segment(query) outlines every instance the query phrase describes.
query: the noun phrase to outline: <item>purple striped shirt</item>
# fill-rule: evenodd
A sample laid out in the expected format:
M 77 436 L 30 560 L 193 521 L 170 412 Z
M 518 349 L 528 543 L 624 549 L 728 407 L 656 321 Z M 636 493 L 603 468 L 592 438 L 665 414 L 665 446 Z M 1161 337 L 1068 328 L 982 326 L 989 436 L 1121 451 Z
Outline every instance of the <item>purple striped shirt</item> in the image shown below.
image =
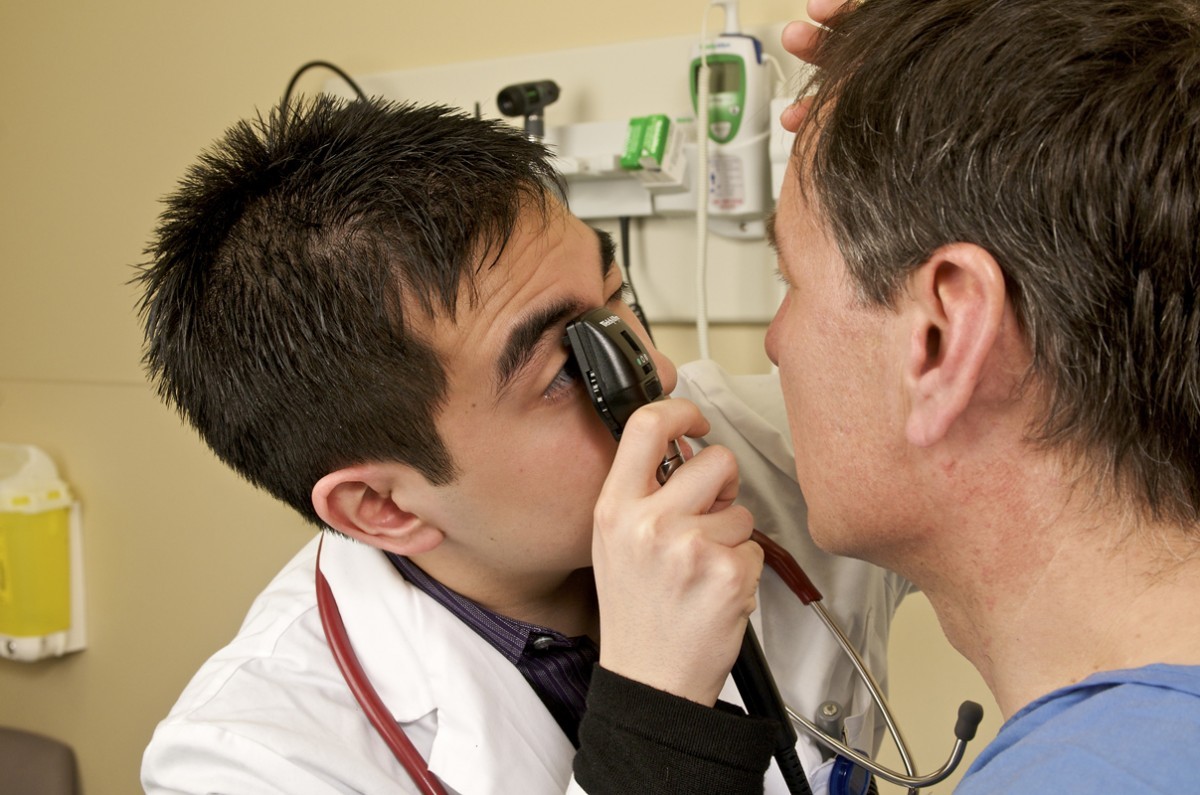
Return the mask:
M 389 553 L 389 558 L 406 580 L 450 611 L 494 647 L 520 671 L 574 745 L 578 748 L 578 727 L 586 706 L 586 698 L 593 666 L 599 659 L 599 649 L 587 635 L 570 638 L 552 629 L 515 620 L 490 611 L 434 580 L 409 559 Z

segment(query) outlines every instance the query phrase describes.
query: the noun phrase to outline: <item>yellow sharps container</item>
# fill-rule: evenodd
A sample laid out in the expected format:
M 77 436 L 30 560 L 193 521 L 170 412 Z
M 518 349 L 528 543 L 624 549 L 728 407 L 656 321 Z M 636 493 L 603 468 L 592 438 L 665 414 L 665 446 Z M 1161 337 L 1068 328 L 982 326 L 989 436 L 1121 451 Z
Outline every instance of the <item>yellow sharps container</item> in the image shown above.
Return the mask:
M 73 604 L 81 595 L 72 593 L 72 580 L 79 563 L 76 547 L 78 540 L 77 514 L 69 489 L 59 477 L 53 462 L 38 448 L 25 445 L 0 444 L 0 657 L 29 661 L 74 650 L 81 645 L 72 633 L 73 623 L 82 623 L 82 616 L 73 616 Z

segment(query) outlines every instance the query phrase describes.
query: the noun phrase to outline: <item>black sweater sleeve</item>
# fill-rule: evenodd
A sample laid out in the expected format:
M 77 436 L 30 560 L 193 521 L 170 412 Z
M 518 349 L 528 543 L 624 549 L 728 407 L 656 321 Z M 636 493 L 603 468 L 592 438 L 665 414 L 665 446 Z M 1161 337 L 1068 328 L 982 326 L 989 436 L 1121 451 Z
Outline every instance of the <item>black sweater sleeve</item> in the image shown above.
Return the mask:
M 764 775 L 771 761 L 774 722 L 745 715 L 739 708 L 719 703 L 717 708 L 709 708 L 619 676 L 596 665 L 590 683 L 587 709 L 580 727 L 580 748 L 573 763 L 576 780 L 591 795 L 694 795 L 713 792 L 723 795 L 762 795 Z

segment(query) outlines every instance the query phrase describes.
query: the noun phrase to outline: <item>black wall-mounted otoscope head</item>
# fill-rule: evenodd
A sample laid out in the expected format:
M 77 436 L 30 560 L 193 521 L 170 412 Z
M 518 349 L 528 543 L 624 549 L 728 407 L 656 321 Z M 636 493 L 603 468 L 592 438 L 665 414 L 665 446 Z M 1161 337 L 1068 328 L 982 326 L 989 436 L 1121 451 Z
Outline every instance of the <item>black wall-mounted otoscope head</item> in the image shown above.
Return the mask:
M 497 94 L 497 106 L 502 114 L 509 117 L 524 116 L 526 134 L 540 138 L 544 135 L 543 110 L 559 98 L 559 86 L 552 79 L 508 85 Z

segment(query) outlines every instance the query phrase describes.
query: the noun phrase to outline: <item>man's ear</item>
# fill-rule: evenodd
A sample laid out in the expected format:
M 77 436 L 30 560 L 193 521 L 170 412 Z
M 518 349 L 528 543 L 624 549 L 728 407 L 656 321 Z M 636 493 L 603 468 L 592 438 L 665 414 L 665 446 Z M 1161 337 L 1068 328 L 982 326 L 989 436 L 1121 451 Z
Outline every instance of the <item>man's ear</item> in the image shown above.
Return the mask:
M 908 282 L 909 312 L 908 337 L 904 377 L 909 400 L 906 434 L 911 444 L 928 447 L 944 438 L 953 424 L 967 408 L 986 373 L 985 366 L 998 338 L 1004 320 L 1006 288 L 1002 270 L 989 252 L 975 244 L 955 243 L 941 247 L 910 275 Z
M 348 536 L 389 552 L 409 556 L 429 551 L 438 546 L 444 538 L 442 531 L 424 520 L 416 513 L 407 509 L 402 476 L 385 465 L 366 464 L 339 469 L 323 477 L 313 488 L 312 501 L 315 511 L 326 524 Z

